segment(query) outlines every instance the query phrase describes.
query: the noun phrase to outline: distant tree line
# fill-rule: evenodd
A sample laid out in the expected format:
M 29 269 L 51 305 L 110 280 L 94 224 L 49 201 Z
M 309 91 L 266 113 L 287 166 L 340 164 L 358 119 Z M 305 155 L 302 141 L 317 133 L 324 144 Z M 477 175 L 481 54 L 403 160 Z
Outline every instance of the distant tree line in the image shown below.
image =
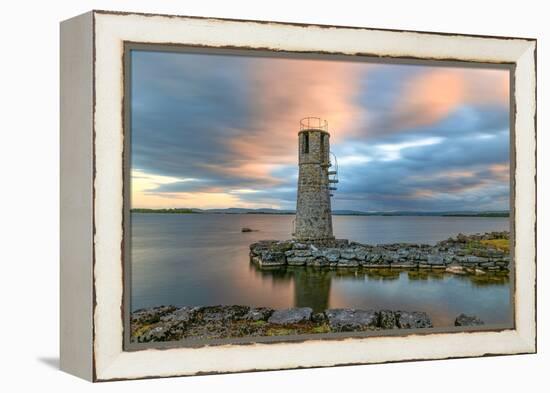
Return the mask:
M 180 214 L 190 214 L 201 213 L 198 211 L 196 211 L 192 209 L 186 208 L 174 208 L 156 209 L 138 208 L 134 208 L 130 210 L 133 213 L 159 213 Z
M 445 214 L 442 216 L 453 217 L 509 217 L 509 212 L 482 212 L 480 213 L 469 214 L 467 213 L 453 213 Z

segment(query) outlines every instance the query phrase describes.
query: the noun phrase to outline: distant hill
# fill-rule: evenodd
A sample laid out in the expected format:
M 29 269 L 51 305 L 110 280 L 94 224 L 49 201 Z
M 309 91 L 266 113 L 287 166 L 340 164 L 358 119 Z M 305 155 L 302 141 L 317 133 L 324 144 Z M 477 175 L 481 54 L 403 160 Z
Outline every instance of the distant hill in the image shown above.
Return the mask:
M 267 208 L 256 209 L 236 208 L 229 208 L 225 209 L 208 209 L 202 210 L 200 211 L 206 213 L 237 214 L 295 214 L 295 210 L 283 210 Z
M 369 211 L 369 212 L 350 210 L 334 210 L 332 215 L 359 216 L 435 216 L 458 217 L 509 217 L 509 211 L 455 211 L 433 212 L 403 211 Z M 164 209 L 151 209 L 138 208 L 130 210 L 133 213 L 156 213 L 179 214 L 266 214 L 289 215 L 295 214 L 295 210 L 283 210 L 266 208 L 258 209 L 235 208 L 217 209 L 178 208 Z
M 138 208 L 135 208 L 131 209 L 132 214 L 133 213 L 156 213 L 177 214 L 183 214 L 198 213 L 200 212 L 195 209 L 185 208 L 172 208 L 156 209 Z
M 332 215 L 350 215 L 373 216 L 437 216 L 460 217 L 509 217 L 509 211 L 449 211 L 437 212 L 401 211 L 386 211 L 388 212 L 378 211 L 367 212 L 348 210 L 335 210 Z

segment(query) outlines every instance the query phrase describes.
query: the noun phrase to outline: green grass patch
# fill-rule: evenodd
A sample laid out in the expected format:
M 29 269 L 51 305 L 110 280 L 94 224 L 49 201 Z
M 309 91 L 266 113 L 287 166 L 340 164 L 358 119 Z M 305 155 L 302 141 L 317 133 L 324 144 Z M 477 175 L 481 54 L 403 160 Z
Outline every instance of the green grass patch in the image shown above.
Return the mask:
M 330 326 L 328 324 L 324 324 L 322 325 L 313 327 L 311 330 L 312 333 L 328 333 L 332 330 L 330 330 Z
M 480 243 L 486 246 L 489 246 L 505 252 L 509 252 L 510 250 L 510 244 L 509 239 L 494 239 L 490 240 L 481 240 Z
M 266 331 L 267 336 L 279 336 L 294 335 L 298 332 L 294 329 L 282 328 L 271 328 Z

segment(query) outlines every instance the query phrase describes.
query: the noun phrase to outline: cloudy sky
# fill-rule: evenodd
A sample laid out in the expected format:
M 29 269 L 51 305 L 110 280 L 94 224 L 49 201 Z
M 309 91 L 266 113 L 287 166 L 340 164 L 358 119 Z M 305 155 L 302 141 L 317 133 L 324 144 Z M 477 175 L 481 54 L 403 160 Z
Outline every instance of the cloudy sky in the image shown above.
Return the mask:
M 297 174 L 297 135 L 300 119 L 307 116 L 322 117 L 328 121 L 331 135 L 331 149 L 338 159 L 340 183 L 333 199 L 333 208 L 369 211 L 413 210 L 418 211 L 471 210 L 508 210 L 509 186 L 509 76 L 508 70 L 400 65 L 319 60 L 132 51 L 131 134 L 132 206 L 152 208 L 171 207 L 221 208 L 232 207 L 295 209 Z

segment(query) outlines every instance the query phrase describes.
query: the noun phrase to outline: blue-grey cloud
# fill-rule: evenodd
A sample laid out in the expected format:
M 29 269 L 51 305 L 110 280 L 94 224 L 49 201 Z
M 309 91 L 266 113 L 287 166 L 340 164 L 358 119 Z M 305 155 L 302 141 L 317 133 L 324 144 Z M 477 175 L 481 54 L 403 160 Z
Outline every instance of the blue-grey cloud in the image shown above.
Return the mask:
M 296 193 L 297 169 L 295 163 L 297 143 L 296 130 L 290 127 L 273 132 L 279 121 L 287 127 L 288 116 L 295 116 L 303 90 L 309 86 L 322 92 L 322 84 L 334 69 L 345 76 L 347 64 L 332 65 L 317 76 L 308 75 L 308 67 L 322 67 L 322 62 L 302 67 L 299 61 L 232 56 L 135 51 L 132 55 L 132 71 L 131 120 L 132 168 L 151 174 L 194 180 L 168 182 L 145 192 L 157 195 L 200 192 L 222 192 L 237 195 L 241 201 L 255 203 L 266 201 L 273 202 L 283 208 L 294 208 Z M 509 189 L 506 169 L 509 162 L 509 108 L 498 100 L 486 99 L 488 87 L 484 86 L 478 97 L 472 87 L 467 94 L 460 91 L 427 121 L 416 121 L 414 112 L 402 107 L 415 104 L 409 91 L 438 67 L 395 65 L 349 64 L 349 74 L 353 74 L 356 82 L 353 94 L 345 89 L 349 82 L 331 86 L 332 91 L 348 98 L 354 110 L 349 110 L 339 97 L 334 98 L 338 114 L 352 116 L 347 132 L 334 138 L 332 148 L 341 163 L 339 172 L 340 182 L 333 202 L 336 209 L 379 210 L 475 210 L 508 208 Z M 475 75 L 470 79 L 467 69 L 459 76 L 475 87 Z M 470 97 L 460 101 L 460 94 Z M 285 160 L 277 160 L 283 153 Z

